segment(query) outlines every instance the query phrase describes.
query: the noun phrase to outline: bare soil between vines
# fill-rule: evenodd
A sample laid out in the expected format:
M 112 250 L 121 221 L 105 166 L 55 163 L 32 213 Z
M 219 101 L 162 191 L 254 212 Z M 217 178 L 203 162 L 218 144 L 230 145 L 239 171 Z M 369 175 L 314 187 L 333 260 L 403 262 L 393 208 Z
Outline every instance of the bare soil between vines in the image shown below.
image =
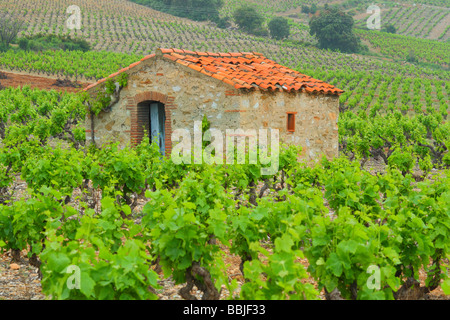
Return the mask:
M 47 90 L 67 91 L 72 93 L 77 92 L 81 90 L 91 83 L 81 82 L 77 81 L 76 84 L 79 84 L 79 87 L 75 87 L 70 85 L 68 81 L 62 83 L 65 79 L 34 75 L 5 71 L 0 70 L 2 74 L 6 75 L 6 79 L 1 78 L 0 81 L 1 86 L 6 87 L 13 87 L 15 88 L 20 87 L 29 86 L 34 89 Z M 62 85 L 55 85 L 59 79 L 61 84 Z M 76 83 L 71 79 L 69 80 L 73 83 Z

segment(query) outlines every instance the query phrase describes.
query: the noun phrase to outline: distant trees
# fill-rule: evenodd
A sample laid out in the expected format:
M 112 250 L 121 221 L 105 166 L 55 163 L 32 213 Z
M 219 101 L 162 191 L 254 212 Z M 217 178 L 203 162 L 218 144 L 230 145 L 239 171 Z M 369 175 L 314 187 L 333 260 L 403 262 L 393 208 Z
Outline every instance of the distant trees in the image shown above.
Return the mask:
M 358 52 L 361 48 L 361 44 L 360 40 L 353 32 L 354 19 L 351 16 L 335 8 L 324 11 L 321 11 L 320 15 L 311 19 L 309 24 L 310 28 L 310 34 L 316 37 L 319 43 L 319 46 L 324 49 L 338 50 L 349 53 Z
M 259 13 L 255 7 L 247 5 L 244 5 L 234 11 L 233 16 L 234 21 L 239 27 L 244 32 L 260 36 L 266 36 L 269 32 L 262 26 L 265 20 L 263 16 Z
M 287 19 L 283 17 L 275 17 L 268 23 L 268 27 L 270 32 L 270 36 L 273 38 L 278 40 L 286 38 L 290 35 L 290 26 Z
M 226 25 L 226 19 L 221 18 L 219 15 L 219 11 L 224 4 L 223 0 L 130 0 L 133 2 L 151 7 L 156 10 L 165 12 L 176 16 L 183 17 L 198 21 L 206 21 L 208 20 L 217 23 L 219 27 Z
M 395 26 L 391 24 L 387 24 L 387 25 L 383 27 L 381 31 L 388 32 L 386 33 L 391 33 L 395 34 L 396 32 L 397 31 Z
M 82 39 L 73 39 L 69 37 L 59 35 L 47 34 L 39 34 L 31 36 L 25 37 L 20 38 L 18 42 L 20 49 L 25 50 L 35 51 L 54 50 L 59 50 L 57 49 L 73 51 L 77 50 L 85 52 L 91 50 L 90 44 L 86 40 Z
M 410 50 L 406 58 L 406 61 L 410 63 L 418 63 L 419 61 L 417 57 L 417 56 L 413 50 Z
M 9 44 L 15 41 L 19 32 L 23 29 L 24 21 L 13 17 L 4 16 L 0 18 L 0 51 L 4 51 L 9 48 Z
M 302 14 L 303 13 L 309 14 L 307 13 L 315 14 L 317 12 L 318 8 L 316 4 L 312 4 L 311 7 L 309 7 L 306 5 L 302 5 L 301 10 Z

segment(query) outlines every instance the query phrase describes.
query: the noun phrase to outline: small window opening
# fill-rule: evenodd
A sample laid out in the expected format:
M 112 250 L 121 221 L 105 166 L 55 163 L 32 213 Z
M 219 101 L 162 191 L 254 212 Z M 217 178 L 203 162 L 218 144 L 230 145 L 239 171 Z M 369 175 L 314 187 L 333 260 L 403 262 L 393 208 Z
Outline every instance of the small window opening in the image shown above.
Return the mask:
M 290 132 L 295 132 L 295 113 L 287 113 L 287 131 Z

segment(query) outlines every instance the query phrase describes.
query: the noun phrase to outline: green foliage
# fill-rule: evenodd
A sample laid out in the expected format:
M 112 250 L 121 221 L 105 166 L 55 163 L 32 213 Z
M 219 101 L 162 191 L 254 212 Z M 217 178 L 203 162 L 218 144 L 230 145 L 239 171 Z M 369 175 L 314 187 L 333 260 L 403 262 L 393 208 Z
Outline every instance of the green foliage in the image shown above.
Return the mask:
M 50 75 L 61 77 L 61 76 L 70 77 L 82 76 L 94 82 L 107 76 L 141 59 L 143 55 L 138 55 L 130 53 L 120 53 L 101 51 L 77 51 L 51 50 L 41 51 L 9 50 L 2 55 L 1 66 L 6 69 L 20 71 L 26 70 L 29 72 L 45 73 Z
M 60 191 L 64 196 L 71 196 L 74 188 L 81 186 L 84 177 L 83 172 L 83 167 L 85 156 L 84 152 L 73 149 L 53 148 L 46 146 L 39 154 L 33 157 L 28 157 L 24 163 L 22 169 L 22 173 L 21 177 L 26 181 L 28 186 L 37 193 L 42 186 L 46 186 Z
M 406 62 L 407 61 L 411 63 L 417 63 L 418 61 L 418 59 L 415 53 L 413 52 L 415 51 L 410 51 L 407 56 L 406 58 Z
M 207 20 L 215 22 L 223 22 L 219 16 L 219 11 L 223 5 L 223 0 L 152 0 L 131 0 L 134 2 L 148 6 L 156 10 L 166 12 L 177 16 L 199 21 L 203 21 Z
M 100 188 L 105 196 L 118 197 L 119 201 L 130 206 L 134 201 L 131 197 L 132 194 L 136 195 L 144 190 L 145 186 L 145 174 L 142 169 L 142 160 L 134 150 L 122 149 L 118 149 L 118 143 L 108 145 L 99 150 L 92 158 L 92 162 L 89 164 L 87 176 L 92 182 L 95 188 Z
M 0 237 L 6 244 L 5 248 L 8 249 L 22 250 L 27 249 L 29 245 L 31 248 L 28 252 L 29 257 L 33 254 L 37 255 L 41 252 L 45 238 L 44 232 L 48 218 L 62 218 L 64 211 L 61 204 L 62 195 L 58 191 L 44 187 L 42 187 L 39 194 L 27 200 L 21 200 L 15 201 L 11 206 L 5 205 L 0 206 Z
M 123 72 L 115 78 L 106 80 L 103 85 L 99 89 L 95 97 L 90 96 L 86 91 L 83 95 L 83 102 L 85 103 L 87 111 L 94 115 L 98 115 L 102 111 L 108 108 L 112 107 L 113 104 L 117 102 L 120 96 L 120 92 L 123 88 L 127 86 L 129 74 Z M 113 98 L 115 99 L 113 102 Z M 116 83 L 118 86 L 117 88 Z
M 412 189 L 410 176 L 403 177 L 396 171 L 390 171 L 382 178 L 375 179 L 367 185 L 373 190 L 358 201 L 371 197 L 379 209 L 379 203 L 383 203 L 384 210 L 374 210 L 372 206 L 363 205 L 352 210 L 348 199 L 359 195 L 360 191 L 353 191 L 352 195 L 343 193 L 342 188 L 333 191 L 327 180 L 338 186 L 343 185 L 347 189 L 355 185 L 355 181 L 337 182 L 335 177 L 329 178 L 325 171 L 325 189 L 335 196 L 346 196 L 339 206 L 329 202 L 336 212 L 332 215 L 316 215 L 307 221 L 311 231 L 309 237 L 311 241 L 304 252 L 310 263 L 308 270 L 319 280 L 320 287 L 325 287 L 328 293 L 337 288 L 345 299 L 395 299 L 397 290 L 402 286 L 405 277 L 418 278 L 418 271 L 422 266 L 427 272 L 427 288 L 432 291 L 443 274 L 437 275 L 434 267 L 428 268 L 430 258 L 436 267 L 443 256 L 442 250 L 446 246 L 440 237 L 449 231 L 448 225 L 439 227 L 435 224 L 446 215 L 442 201 L 448 201 L 448 195 L 435 188 L 446 182 L 440 181 L 433 185 L 427 182 L 418 186 L 418 192 Z M 370 289 L 370 266 L 378 268 L 381 276 L 379 290 Z M 329 172 L 335 172 L 334 164 L 330 162 Z M 359 171 L 356 166 L 353 176 Z M 421 230 L 423 234 L 415 234 Z M 422 209 L 428 208 L 426 213 Z
M 83 39 L 73 39 L 69 37 L 57 35 L 51 35 L 38 34 L 33 36 L 21 37 L 18 42 L 20 49 L 25 50 L 37 51 L 54 50 L 59 50 L 80 51 L 85 52 L 91 50 L 89 43 Z
M 394 25 L 392 24 L 388 24 L 384 26 L 383 25 L 382 31 L 389 33 L 395 34 L 397 30 L 396 29 Z
M 139 227 L 120 218 L 117 207 L 112 198 L 104 198 L 102 202 L 102 211 L 100 215 L 94 214 L 93 210 L 87 210 L 85 215 L 81 219 L 75 235 L 70 241 L 64 241 L 64 235 L 57 235 L 57 229 L 51 228 L 46 232 L 48 239 L 44 250 L 41 255 L 43 276 L 42 283 L 42 290 L 54 299 L 63 300 L 71 299 L 82 300 L 140 300 L 157 299 L 156 295 L 150 288 L 160 288 L 157 283 L 158 275 L 148 266 L 152 258 L 146 251 L 146 246 L 136 235 L 141 231 Z M 128 231 L 121 227 L 124 223 L 128 226 Z M 51 224 L 59 223 L 54 219 Z
M 309 7 L 306 5 L 302 5 L 301 10 L 302 13 L 306 13 L 306 14 L 310 13 L 310 7 Z
M 446 293 L 449 287 L 446 260 L 449 256 L 450 216 L 449 170 L 417 183 L 410 172 L 415 163 L 426 173 L 448 162 L 449 126 L 441 112 L 430 108 L 413 116 L 405 115 L 395 108 L 385 113 L 360 111 L 340 113 L 339 120 L 341 143 L 356 157 L 353 162 L 344 156 L 307 165 L 298 161 L 301 146 L 280 147 L 278 172 L 264 175 L 260 164 L 214 165 L 175 165 L 169 157 L 162 156 L 157 145 L 144 140 L 134 148 L 120 148 L 114 143 L 97 148 L 85 148 L 73 143 L 64 146 L 49 142 L 51 137 L 61 137 L 61 133 L 83 139 L 83 128 L 74 121 L 86 115 L 82 97 L 54 92 L 43 92 L 25 87 L 0 91 L 3 107 L 0 111 L 2 142 L 0 149 L 0 196 L 5 196 L 12 187 L 17 174 L 21 174 L 28 186 L 26 199 L 3 198 L 0 204 L 0 249 L 28 250 L 29 256 L 41 259 L 42 287 L 44 294 L 54 299 L 156 299 L 157 279 L 172 277 L 177 284 L 186 284 L 179 292 L 185 300 L 193 297 L 188 293 L 194 285 L 204 293 L 204 298 L 219 299 L 221 288 L 227 288 L 232 299 L 318 299 L 318 291 L 304 281 L 311 275 L 327 296 L 336 289 L 344 299 L 402 299 L 401 294 L 412 281 L 422 294 L 441 286 Z M 225 256 L 227 251 L 241 258 L 240 268 L 245 279 L 238 294 L 236 280 L 231 280 L 226 273 Z M 386 159 L 386 173 L 375 175 L 363 170 L 360 161 L 376 155 Z M 404 81 L 399 77 L 390 79 L 400 91 L 430 90 L 432 84 Z M 91 201 L 94 191 L 101 193 L 101 207 Z M 151 268 L 156 262 L 164 272 L 158 276 Z M 425 272 L 425 283 L 417 284 L 419 272 Z M 379 286 L 375 286 L 373 270 L 379 271 Z M 142 212 L 136 205 L 138 199 L 146 201 Z M 368 79 L 360 77 L 361 86 L 368 87 Z M 204 120 L 202 133 L 210 127 L 209 121 Z M 445 84 L 438 82 L 435 87 L 445 91 Z M 106 90 L 113 92 L 115 86 L 108 82 Z M 307 271 L 302 264 L 305 258 L 309 261 Z
M 444 158 L 448 151 L 447 142 L 450 136 L 447 123 L 443 123 L 438 120 L 442 117 L 435 111 L 427 115 L 421 113 L 411 116 L 403 115 L 397 111 L 381 114 L 376 113 L 370 121 L 365 118 L 365 114 L 357 115 L 351 112 L 347 112 L 341 115 L 339 130 L 341 143 L 346 145 L 346 149 L 365 160 L 370 156 L 380 156 L 386 164 L 397 166 L 404 173 L 409 172 L 417 162 L 424 167 L 426 159 L 432 162 L 433 166 L 440 166 L 445 165 Z
M 327 49 L 337 50 L 348 53 L 358 52 L 360 49 L 360 39 L 354 34 L 352 29 L 354 24 L 353 18 L 347 14 L 336 9 L 333 9 L 321 12 L 320 16 L 311 18 L 309 25 L 310 27 L 310 34 L 316 37 L 319 43 L 320 48 Z
M 289 234 L 286 233 L 275 241 L 275 245 L 272 254 L 258 243 L 254 242 L 251 245 L 255 251 L 259 251 L 264 258 L 246 261 L 244 265 L 244 272 L 248 281 L 243 284 L 241 288 L 241 298 L 247 300 L 283 300 L 287 299 L 300 300 L 311 300 L 318 299 L 318 292 L 311 283 L 304 283 L 300 280 L 308 278 L 306 271 L 302 264 L 298 264 L 298 260 L 303 258 L 303 253 L 299 250 L 293 248 L 294 242 Z
M 268 29 L 269 27 L 271 37 L 278 40 L 288 38 L 290 34 L 290 27 L 289 23 L 287 19 L 282 17 L 276 17 L 272 19 L 271 19 L 268 24 Z
M 10 49 L 10 45 L 2 42 L 0 42 L 0 52 L 5 52 L 9 50 Z
M 224 268 L 216 269 L 216 266 L 224 265 L 218 243 L 228 246 L 229 236 L 226 223 L 227 217 L 234 203 L 224 192 L 219 177 L 211 167 L 206 167 L 200 172 L 191 172 L 181 183 L 179 189 L 171 191 L 160 189 L 157 184 L 157 192 L 147 192 L 146 196 L 152 199 L 145 206 L 143 210 L 144 216 L 141 220 L 147 231 L 146 235 L 151 243 L 151 251 L 153 255 L 159 257 L 159 262 L 166 277 L 172 275 L 176 283 L 192 282 L 191 276 L 200 268 L 205 271 L 201 275 L 201 283 L 205 284 L 210 276 L 214 274 L 213 285 L 208 289 L 217 294 L 222 284 L 229 285 Z M 202 285 L 196 284 L 198 288 L 206 292 Z
M 258 11 L 254 6 L 244 5 L 234 11 L 233 16 L 234 21 L 239 27 L 243 31 L 252 34 L 260 34 L 263 28 L 262 24 L 264 23 L 264 18 Z
M 390 166 L 395 167 L 400 170 L 404 174 L 408 173 L 413 167 L 415 163 L 415 162 L 412 155 L 411 150 L 403 150 L 399 148 L 396 148 L 389 158 L 388 162 Z
M 448 43 L 398 34 L 383 32 L 375 32 L 370 30 L 356 29 L 355 32 L 360 38 L 366 42 L 370 43 L 370 46 L 383 56 L 398 60 L 408 60 L 413 63 L 420 63 L 428 69 L 446 70 L 446 67 L 450 61 L 449 48 L 449 44 Z M 413 68 L 417 68 L 418 64 Z
M 20 31 L 25 30 L 25 20 L 17 17 L 17 16 L 7 13 L 9 12 L 4 12 L 0 20 L 0 52 L 4 51 L 9 48 L 9 44 L 14 43 Z
M 225 245 L 228 241 L 225 222 L 232 203 L 223 192 L 223 188 L 211 169 L 206 168 L 203 172 L 197 173 L 191 172 L 189 176 L 182 181 L 179 188 L 171 192 L 164 190 L 152 192 L 147 192 L 146 196 L 152 199 L 144 208 L 144 216 L 142 220 L 148 231 L 154 254 L 160 256 L 164 272 L 168 274 L 173 273 L 177 282 L 184 281 L 184 272 L 195 262 L 205 265 L 212 264 L 218 251 L 218 247 L 213 238 Z
M 311 246 L 304 251 L 310 263 L 308 270 L 319 280 L 320 286 L 331 292 L 337 287 L 345 299 L 356 299 L 354 287 L 361 288 L 357 293 L 366 295 L 366 299 L 376 299 L 379 294 L 384 299 L 392 297 L 392 291 L 369 291 L 366 285 L 369 275 L 366 271 L 372 265 L 384 268 L 392 274 L 392 262 L 385 260 L 379 244 L 379 236 L 381 231 L 387 232 L 386 228 L 382 228 L 376 225 L 366 227 L 353 216 L 345 207 L 338 212 L 338 217 L 332 220 L 328 217 L 314 217 L 312 221 L 311 237 L 313 240 Z M 397 287 L 397 282 L 392 283 Z M 385 287 L 383 282 L 381 287 Z

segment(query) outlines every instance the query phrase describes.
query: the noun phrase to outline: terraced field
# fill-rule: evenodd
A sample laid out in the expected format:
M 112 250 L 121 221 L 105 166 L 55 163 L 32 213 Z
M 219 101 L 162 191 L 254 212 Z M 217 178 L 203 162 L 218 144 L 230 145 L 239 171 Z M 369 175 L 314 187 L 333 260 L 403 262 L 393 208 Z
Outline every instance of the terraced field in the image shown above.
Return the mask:
M 397 30 L 397 34 L 419 38 L 446 41 L 450 38 L 450 8 L 430 6 L 423 4 L 416 5 L 408 4 L 403 4 L 394 7 L 382 6 L 381 18 L 382 25 L 392 24 Z M 367 19 L 371 15 L 366 13 L 362 13 L 356 16 L 357 21 L 356 25 L 364 27 Z
M 96 52 L 63 54 L 56 52 L 18 54 L 11 51 L 3 55 L 0 61 L 0 68 L 5 70 L 44 74 L 48 76 L 63 76 L 88 82 L 101 78 L 135 61 L 144 55 L 154 52 L 156 48 L 174 47 L 197 51 L 228 52 L 251 51 L 260 52 L 282 64 L 333 84 L 348 92 L 342 99 L 344 104 L 349 104 L 353 107 L 360 105 L 367 107 L 377 102 L 384 103 L 389 96 L 390 103 L 398 107 L 411 109 L 420 102 L 436 109 L 445 109 L 450 105 L 449 92 L 449 71 L 424 68 L 404 62 L 411 49 L 410 45 L 412 38 L 383 34 L 376 32 L 359 32 L 360 36 L 381 52 L 383 59 L 366 56 L 344 54 L 320 50 L 312 46 L 290 42 L 256 37 L 237 31 L 220 29 L 207 24 L 174 17 L 124 0 L 63 0 L 59 1 L 37 0 L 36 10 L 27 10 L 27 0 L 4 0 L 0 5 L 0 10 L 6 10 L 24 18 L 29 23 L 23 34 L 49 33 L 73 35 L 87 39 L 93 46 Z M 416 39 L 413 47 L 419 61 L 445 66 L 449 64 L 449 44 Z M 73 4 L 80 5 L 82 16 L 82 30 L 69 30 L 65 23 L 69 16 L 66 12 L 67 7 Z M 420 82 L 420 88 L 413 92 L 396 92 L 395 82 L 406 83 L 411 81 Z M 299 5 L 300 2 L 286 1 L 284 6 L 274 7 L 272 12 L 283 10 L 290 5 Z M 291 40 L 300 38 L 303 30 L 294 30 Z M 233 7 L 234 2 L 227 2 L 228 7 Z M 261 2 L 267 5 L 272 2 L 268 1 Z
M 442 41 L 447 41 L 450 37 L 450 7 L 447 1 L 443 0 L 432 1 L 434 0 L 412 1 L 404 0 L 392 2 L 383 0 L 375 2 L 366 0 L 358 1 L 345 0 L 331 1 L 322 1 L 294 0 L 281 2 L 268 0 L 262 1 L 250 1 L 268 18 L 277 15 L 285 16 L 298 23 L 307 25 L 310 16 L 301 12 L 301 6 L 315 3 L 320 7 L 326 4 L 330 5 L 335 4 L 339 4 L 344 6 L 344 10 L 354 17 L 356 26 L 366 29 L 366 21 L 373 13 L 367 13 L 367 8 L 372 4 L 378 5 L 381 9 L 381 21 L 382 27 L 391 24 L 397 29 L 397 34 L 418 38 Z M 234 0 L 227 0 L 223 12 L 227 15 L 238 7 L 240 1 Z
M 318 2 L 315 0 L 282 0 L 278 1 L 270 0 L 260 0 L 262 1 L 254 0 L 250 0 L 245 2 L 253 5 L 256 7 L 263 13 L 267 16 L 270 17 L 278 13 L 281 13 L 292 10 L 295 10 L 299 8 L 303 5 L 310 5 Z M 223 15 L 231 16 L 232 12 L 237 8 L 242 5 L 243 2 L 239 0 L 225 0 L 225 4 L 221 11 Z

